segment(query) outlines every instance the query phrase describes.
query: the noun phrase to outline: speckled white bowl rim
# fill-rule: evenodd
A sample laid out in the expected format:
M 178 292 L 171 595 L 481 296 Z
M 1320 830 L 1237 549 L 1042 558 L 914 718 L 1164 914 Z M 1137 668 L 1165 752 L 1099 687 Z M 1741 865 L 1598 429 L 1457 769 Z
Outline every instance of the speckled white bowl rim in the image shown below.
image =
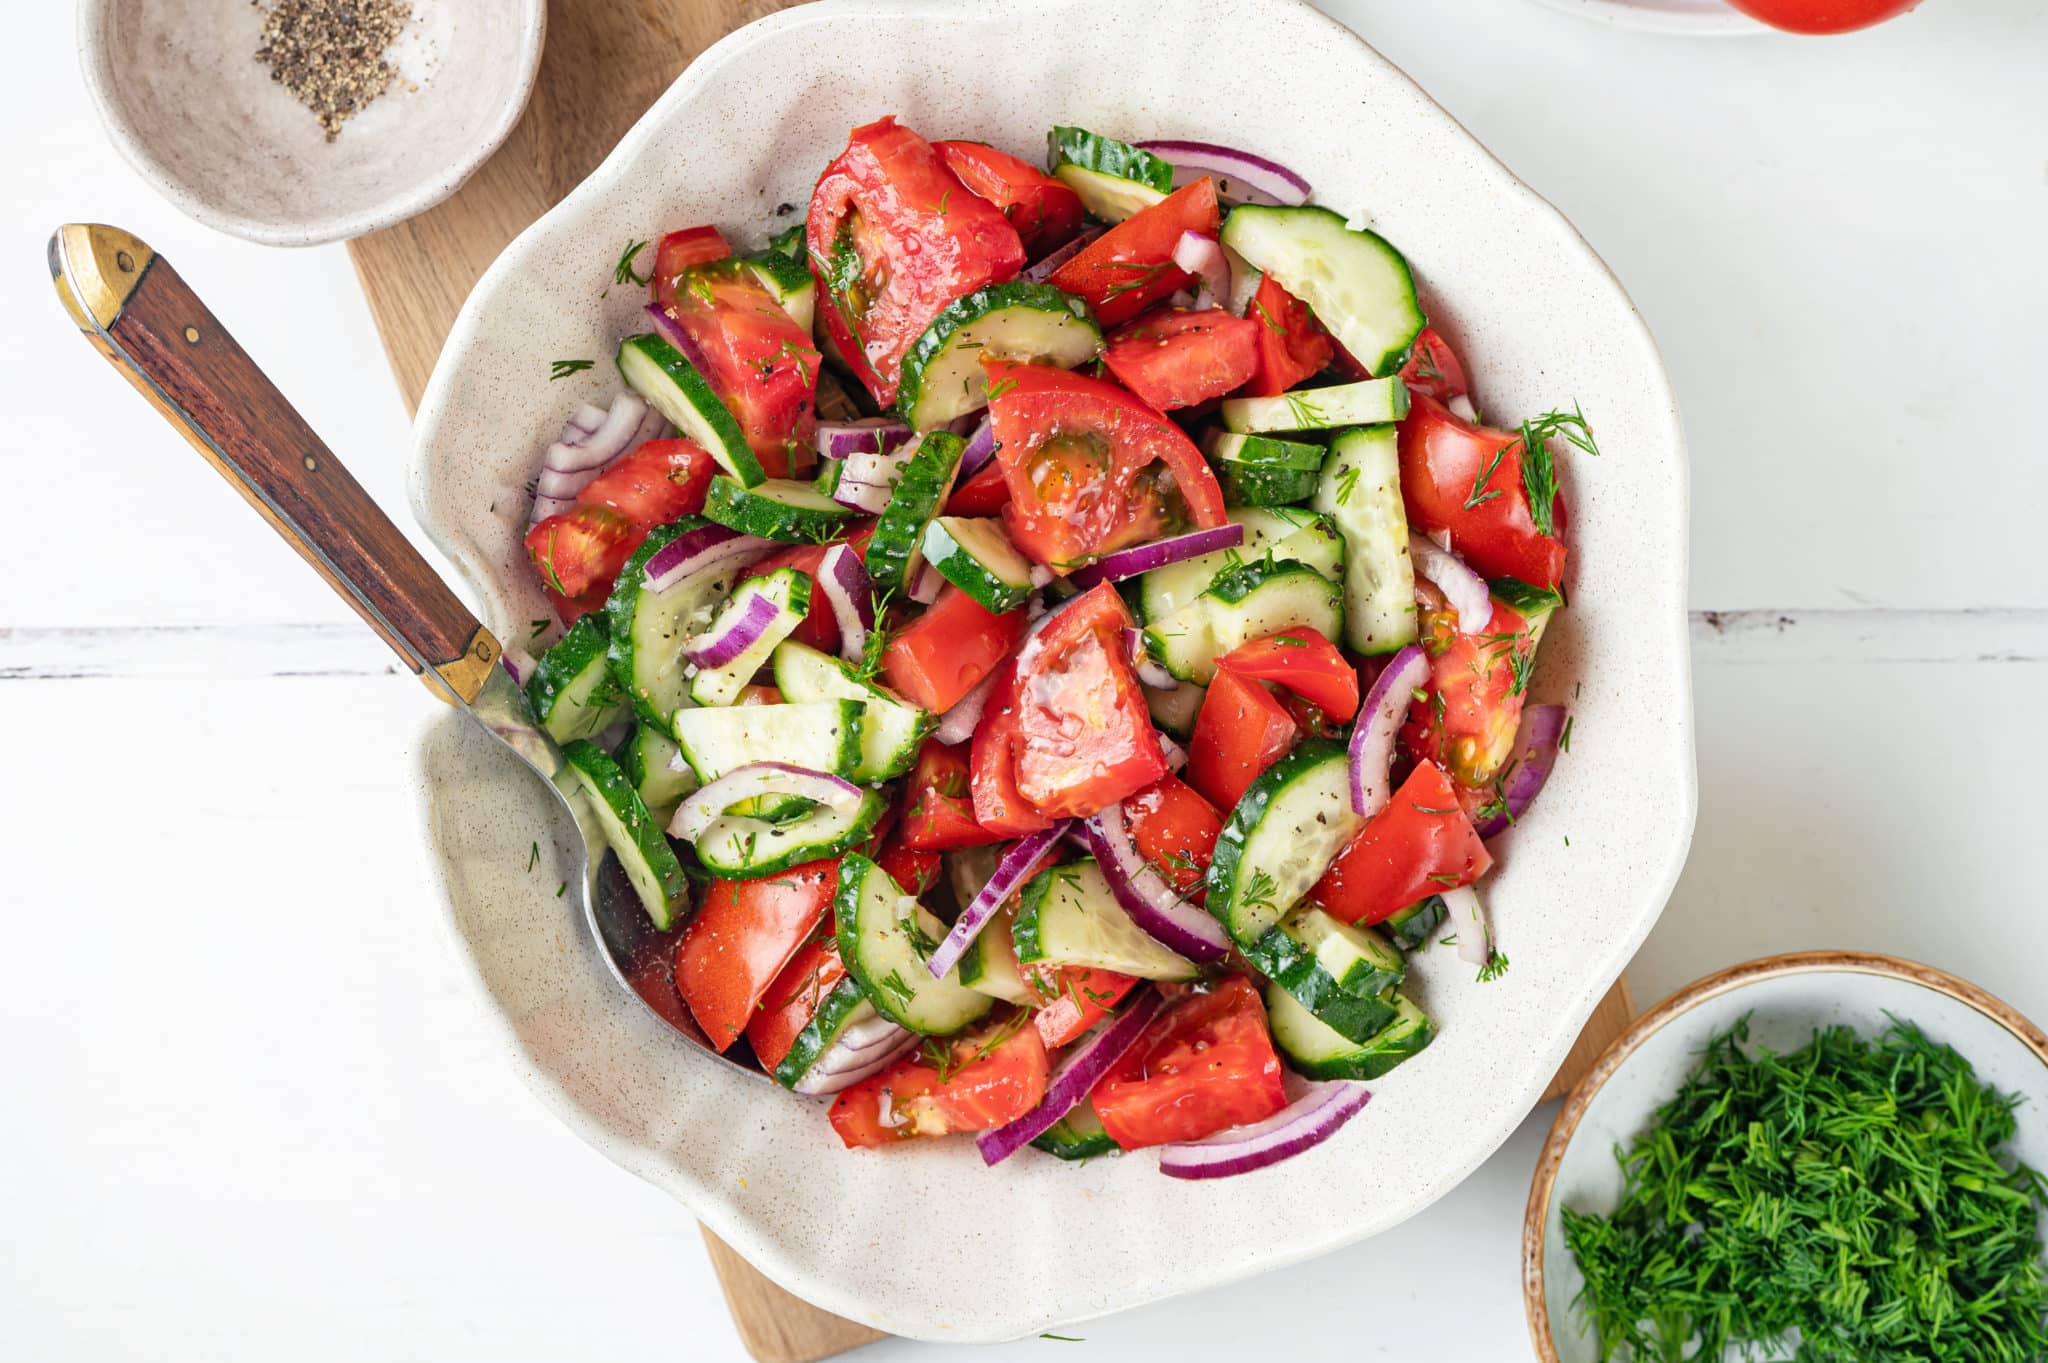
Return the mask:
M 1574 744 L 1536 808 L 1505 840 L 1491 903 L 1513 970 L 1482 988 L 1450 950 L 1424 953 L 1411 975 L 1443 1033 L 1425 1055 L 1375 1084 L 1375 1103 L 1332 1141 L 1283 1165 L 1235 1180 L 1191 1184 L 1159 1177 L 1149 1153 L 1073 1166 L 1027 1157 L 987 1172 L 968 1141 L 844 1153 L 817 1109 L 702 1055 L 618 991 L 556 893 L 554 841 L 571 837 L 515 763 L 450 715 L 422 733 L 418 776 L 427 869 L 441 887 L 461 954 L 521 1075 L 570 1127 L 619 1164 L 668 1191 L 770 1278 L 822 1308 L 899 1335 L 954 1341 L 1001 1340 L 1282 1267 L 1385 1231 L 1449 1191 L 1492 1153 L 1536 1102 L 1588 1015 L 1653 925 L 1684 863 L 1696 807 L 1686 603 L 1688 475 L 1675 401 L 1649 333 L 1619 285 L 1570 225 L 1356 35 L 1296 0 L 1184 0 L 1164 35 L 1145 9 L 1067 0 L 823 0 L 753 23 L 703 53 L 586 182 L 504 251 L 467 300 L 422 401 L 411 473 L 416 513 L 481 596 L 490 625 L 515 644 L 545 610 L 518 551 L 526 478 L 570 401 L 600 399 L 617 385 L 602 367 L 561 384 L 544 381 L 550 359 L 607 355 L 636 318 L 638 289 L 602 291 L 622 244 L 694 220 L 757 233 L 778 200 L 799 203 L 852 124 L 891 110 L 932 135 L 979 136 L 1027 153 L 1052 121 L 1073 121 L 1114 134 L 1234 141 L 1295 165 L 1319 185 L 1319 199 L 1370 216 L 1409 256 L 1491 410 L 1526 414 L 1580 397 L 1607 453 L 1569 466 L 1576 554 L 1593 564 L 1544 646 L 1535 691 L 1576 706 Z M 1324 137 L 1337 90 L 1359 111 L 1349 141 Z M 1090 1226 L 1087 1256 L 1063 1249 L 1076 1223 Z M 543 865 L 526 870 L 535 832 Z
M 1755 36 L 1775 32 L 1771 27 L 1717 0 L 1534 0 L 1545 7 L 1620 28 L 1679 37 L 1728 37 Z

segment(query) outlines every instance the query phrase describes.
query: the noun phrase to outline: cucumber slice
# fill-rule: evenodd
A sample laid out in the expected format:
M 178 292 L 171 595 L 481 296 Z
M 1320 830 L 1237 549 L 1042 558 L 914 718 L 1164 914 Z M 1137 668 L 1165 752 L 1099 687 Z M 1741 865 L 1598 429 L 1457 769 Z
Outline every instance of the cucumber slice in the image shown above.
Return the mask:
M 723 474 L 711 478 L 703 514 L 705 518 L 743 533 L 783 543 L 824 543 L 839 537 L 856 513 L 811 485 L 787 479 L 766 479 L 748 487 Z
M 1218 470 L 1226 501 L 1231 505 L 1282 506 L 1304 501 L 1313 493 L 1327 452 L 1322 446 L 1230 432 L 1218 432 L 1210 445 L 1209 453 Z
M 1121 222 L 1165 198 L 1173 188 L 1173 167 L 1160 158 L 1122 142 L 1068 126 L 1054 126 L 1048 136 L 1048 167 L 1052 174 L 1073 189 L 1087 213 L 1107 223 Z
M 1365 1042 L 1394 1019 L 1395 1009 L 1389 998 L 1405 977 L 1405 959 L 1378 933 L 1346 924 L 1310 905 L 1293 911 L 1244 953 L 1248 961 L 1325 1024 L 1352 1041 Z
M 946 580 L 959 587 L 990 612 L 1000 614 L 1020 606 L 1033 590 L 1031 563 L 1014 548 L 999 518 L 937 517 L 927 526 L 921 546 L 922 555 Z
M 526 686 L 528 699 L 541 726 L 557 744 L 594 737 L 628 714 L 624 694 L 608 668 L 608 638 L 603 617 L 597 613 L 582 616 L 557 643 L 543 654 Z
M 1406 417 L 1410 401 L 1405 384 L 1397 376 L 1283 393 L 1276 396 L 1226 399 L 1218 411 L 1227 431 L 1239 433 L 1316 430 L 1396 422 Z
M 770 237 L 767 252 L 782 256 L 808 268 L 808 253 L 805 222 L 799 221 Z
M 575 740 L 564 746 L 565 771 L 587 791 L 600 828 L 657 930 L 669 931 L 686 915 L 689 907 L 687 880 L 674 851 L 632 784 L 611 757 L 588 740 Z
M 605 610 L 609 621 L 609 664 L 640 721 L 668 730 L 675 711 L 693 704 L 681 651 L 685 640 L 708 625 L 716 608 L 748 571 L 746 562 L 727 560 L 655 592 L 647 586 L 644 568 L 655 552 L 689 529 L 706 524 L 701 519 L 687 518 L 653 530 L 619 573 Z
M 1358 653 L 1376 655 L 1394 652 L 1418 638 L 1414 580 L 1402 492 L 1396 426 L 1383 425 L 1341 432 L 1332 442 L 1314 497 L 1315 509 L 1329 516 L 1344 539 L 1345 642 Z
M 775 248 L 744 258 L 743 262 L 753 275 L 774 298 L 795 324 L 808 335 L 813 332 L 815 316 L 815 281 L 806 264 L 800 259 Z M 798 254 L 803 253 L 801 229 L 790 229 L 797 234 Z
M 1304 563 L 1336 582 L 1341 576 L 1344 544 L 1334 526 L 1313 511 L 1291 508 L 1244 508 L 1231 512 L 1228 520 L 1245 528 L 1245 543 L 1237 550 L 1216 552 L 1148 572 L 1139 577 L 1134 606 L 1142 622 L 1164 621 L 1199 597 L 1223 572 L 1237 564 L 1267 557 Z
M 764 480 L 766 473 L 749 446 L 744 431 L 708 380 L 672 345 L 662 337 L 650 333 L 631 337 L 622 342 L 616 359 L 623 380 L 688 437 L 705 447 L 740 484 L 751 486 Z
M 734 816 L 719 819 L 694 845 L 701 864 L 718 877 L 735 880 L 760 878 L 809 862 L 836 856 L 866 840 L 890 805 L 883 793 L 869 789 L 858 803 L 844 811 L 813 805 L 790 818 L 777 819 Z
M 1042 1006 L 1046 1002 L 1024 977 L 1017 958 L 1013 938 L 1013 927 L 1016 911 L 1015 904 L 1008 904 L 999 910 L 972 942 L 959 964 L 959 976 L 962 984 L 1001 1001 L 1031 1008 Z
M 837 981 L 819 1002 L 816 1010 L 773 1073 L 774 1080 L 785 1087 L 793 1089 L 826 1054 L 844 1031 L 877 1016 L 858 980 L 849 975 Z
M 1397 250 L 1372 231 L 1349 228 L 1343 216 L 1327 208 L 1240 205 L 1231 209 L 1222 227 L 1221 241 L 1255 268 L 1271 274 L 1290 293 L 1303 301 L 1348 352 L 1377 376 L 1397 370 L 1426 321 L 1407 262 Z
M 1233 809 L 1218 839 L 1206 878 L 1207 904 L 1241 947 L 1253 947 L 1293 909 L 1366 822 L 1352 810 L 1346 749 L 1340 742 L 1309 738 L 1259 776 Z
M 877 520 L 864 561 L 879 597 L 904 591 L 921 560 L 920 545 L 927 525 L 942 507 L 951 490 L 966 443 L 961 437 L 942 430 L 925 433 L 916 452 L 906 461 L 887 508 Z
M 701 782 L 707 782 L 752 762 L 777 761 L 851 779 L 860 762 L 859 728 L 864 706 L 858 702 L 841 700 L 812 703 L 687 709 L 675 712 L 670 728 L 684 757 Z
M 1183 681 L 1170 690 L 1141 685 L 1150 715 L 1156 725 L 1179 738 L 1190 738 L 1205 696 L 1207 687 Z
M 776 647 L 772 662 L 776 685 L 787 702 L 855 701 L 865 706 L 859 722 L 859 758 L 848 778 L 864 782 L 882 781 L 904 774 L 914 765 L 919 748 L 936 724 L 938 718 L 883 687 L 855 676 L 851 665 L 791 639 Z
M 841 958 L 880 1013 L 908 1030 L 928 1035 L 952 1033 L 979 1019 L 994 1006 L 994 998 L 961 985 L 957 967 L 941 980 L 932 977 L 926 961 L 946 932 L 946 927 L 914 898 L 905 894 L 888 874 L 861 853 L 848 852 L 841 860 L 834 907 Z
M 642 722 L 635 725 L 615 755 L 621 769 L 640 795 L 654 819 L 665 828 L 682 800 L 698 787 L 694 775 L 686 766 L 680 769 L 671 764 L 680 751 L 668 734 L 658 726 Z
M 1422 947 L 1446 916 L 1447 908 L 1441 895 L 1433 895 L 1424 900 L 1397 911 L 1382 922 L 1380 926 L 1394 945 L 1404 951 L 1413 951 Z
M 1107 1134 L 1090 1098 L 1085 1100 L 1031 1143 L 1034 1147 L 1064 1160 L 1077 1161 L 1119 1152 L 1122 1148 Z
M 804 619 L 810 607 L 812 581 L 809 575 L 791 566 L 742 582 L 718 611 L 706 633 L 714 633 L 727 626 L 730 619 L 755 609 L 755 600 L 767 600 L 776 612 L 756 640 L 726 665 L 698 671 L 690 682 L 691 699 L 699 706 L 731 706 L 776 649 Z
M 1177 679 L 1207 685 L 1213 678 L 1218 658 L 1246 642 L 1291 627 L 1306 626 L 1336 640 L 1343 623 L 1342 592 L 1338 585 L 1310 566 L 1293 560 L 1258 560 L 1225 571 L 1204 594 L 1163 622 L 1146 626 L 1144 636 L 1148 651 Z
M 1102 333 L 1083 301 L 1047 284 L 1015 281 L 987 286 L 955 300 L 940 312 L 905 355 L 896 406 L 920 432 L 942 426 L 987 405 L 988 395 L 982 357 L 1075 368 L 1096 358 L 1102 347 Z
M 1412 1000 L 1397 994 L 1392 999 L 1393 1020 L 1366 1041 L 1355 1042 L 1323 1023 L 1278 985 L 1268 985 L 1266 996 L 1272 1038 L 1294 1069 L 1311 1078 L 1375 1080 L 1427 1047 L 1436 1035 L 1433 1023 Z
M 1020 964 L 1046 963 L 1106 969 L 1146 979 L 1184 981 L 1199 977 L 1199 966 L 1167 948 L 1137 926 L 1117 902 L 1102 871 L 1093 859 L 1086 858 L 1041 871 L 1024 886 L 1011 933 Z

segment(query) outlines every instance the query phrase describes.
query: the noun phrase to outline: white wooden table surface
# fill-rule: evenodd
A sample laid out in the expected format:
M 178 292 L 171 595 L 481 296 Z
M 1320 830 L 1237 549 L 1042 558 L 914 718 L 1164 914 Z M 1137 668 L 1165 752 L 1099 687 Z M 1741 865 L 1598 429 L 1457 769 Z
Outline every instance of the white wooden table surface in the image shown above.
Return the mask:
M 387 507 L 399 512 L 407 426 L 343 253 L 267 251 L 208 233 L 155 199 L 103 142 L 72 62 L 71 6 L 15 5 L 0 78 L 0 293 L 7 533 L 0 535 L 0 692 L 7 715 L 0 1021 L 0 1357 L 44 1360 L 742 1358 L 690 1217 L 570 1138 L 495 1059 L 425 897 L 403 780 L 427 697 L 68 328 L 42 275 L 43 240 L 64 219 L 119 221 L 169 255 Z M 1898 24 L 1836 41 L 1659 39 L 1592 25 L 1519 0 L 1420 5 L 1328 0 L 1577 223 L 1628 284 L 1663 346 L 1686 412 L 1694 463 L 1693 573 L 1701 812 L 1690 868 L 1630 976 L 1645 1003 L 1713 968 L 1772 950 L 1835 945 L 1882 949 L 1939 963 L 2048 1018 L 2048 932 L 2038 880 L 2039 759 L 2048 741 L 2048 575 L 2041 570 L 2048 456 L 2036 419 L 2048 366 L 2048 5 L 2038 0 L 1934 0 Z M 977 1360 L 1230 1358 L 1246 1344 L 1298 1359 L 1524 1357 L 1515 1238 L 1546 1107 L 1463 1188 L 1386 1238 L 1282 1276 L 1076 1328 L 1085 1343 L 1030 1342 L 972 1351 Z M 870 1363 L 932 1358 L 928 1347 L 886 1343 Z

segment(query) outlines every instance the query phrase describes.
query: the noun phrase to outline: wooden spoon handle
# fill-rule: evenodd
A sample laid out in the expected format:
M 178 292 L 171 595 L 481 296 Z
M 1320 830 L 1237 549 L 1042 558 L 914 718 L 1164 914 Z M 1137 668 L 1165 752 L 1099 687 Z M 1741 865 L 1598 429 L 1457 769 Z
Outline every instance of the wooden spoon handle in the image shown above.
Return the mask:
M 445 700 L 473 701 L 499 658 L 500 646 L 369 496 L 171 266 L 135 236 L 104 225 L 66 225 L 52 235 L 48 260 L 60 297 L 83 333 L 360 614 L 416 675 Z

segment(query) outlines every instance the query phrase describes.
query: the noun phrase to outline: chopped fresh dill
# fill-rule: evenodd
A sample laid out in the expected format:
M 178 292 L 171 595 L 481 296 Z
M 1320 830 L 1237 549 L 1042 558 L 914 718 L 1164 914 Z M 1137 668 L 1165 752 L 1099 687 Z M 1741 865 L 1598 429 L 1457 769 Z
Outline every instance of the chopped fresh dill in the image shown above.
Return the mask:
M 631 241 L 624 249 L 614 269 L 613 276 L 615 283 L 621 285 L 629 284 L 645 286 L 648 282 L 650 277 L 638 273 L 634 268 L 634 263 L 639 253 L 650 244 L 645 240 Z
M 556 381 L 593 368 L 596 361 L 586 359 L 564 359 L 551 362 L 550 382 Z

